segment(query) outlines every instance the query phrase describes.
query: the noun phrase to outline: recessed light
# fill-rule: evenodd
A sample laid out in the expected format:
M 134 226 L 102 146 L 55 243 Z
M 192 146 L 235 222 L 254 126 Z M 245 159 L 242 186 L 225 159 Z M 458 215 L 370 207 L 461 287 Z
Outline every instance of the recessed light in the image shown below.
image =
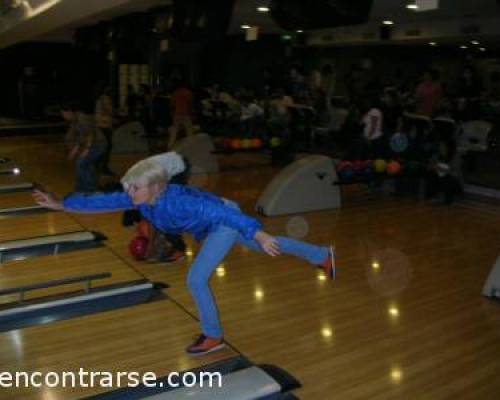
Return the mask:
M 300 29 L 295 32 L 299 33 L 303 33 L 303 30 L 300 30 Z
M 431 46 L 435 46 L 438 44 L 435 42 L 429 42 L 429 45 Z
M 242 27 L 240 28 L 245 29 L 249 29 L 252 27 L 250 26 L 245 24 L 240 26 Z
M 480 43 L 480 42 L 476 40 L 472 40 L 470 43 L 474 45 L 479 45 Z
M 259 7 L 257 7 L 257 11 L 261 12 L 266 13 L 270 11 L 269 7 L 261 6 Z
M 408 4 L 407 3 L 406 8 L 409 9 L 415 10 L 419 8 L 417 4 Z
M 482 47 L 478 49 L 481 51 L 484 52 L 486 51 L 486 48 Z
M 389 20 L 384 20 L 382 23 L 385 25 L 393 25 L 394 23 L 393 21 Z
M 468 46 L 464 45 L 460 46 L 461 49 L 468 49 Z

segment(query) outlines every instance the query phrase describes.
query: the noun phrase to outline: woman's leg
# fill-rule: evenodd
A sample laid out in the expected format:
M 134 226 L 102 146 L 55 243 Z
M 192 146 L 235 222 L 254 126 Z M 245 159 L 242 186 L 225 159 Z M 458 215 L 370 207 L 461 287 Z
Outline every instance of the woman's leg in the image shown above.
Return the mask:
M 310 263 L 310 264 L 319 265 L 323 264 L 329 257 L 329 248 L 315 245 L 286 237 L 278 236 L 276 238 L 278 241 L 281 253 L 298 257 L 304 259 Z M 239 234 L 237 238 L 238 243 L 252 250 L 262 252 L 262 249 L 258 242 L 254 240 L 249 240 L 244 238 Z
M 329 248 L 315 245 L 305 242 L 281 236 L 276 236 L 281 252 L 284 254 L 292 255 L 307 260 L 310 264 L 320 265 L 328 259 L 329 255 Z M 263 251 L 259 243 L 253 239 L 251 240 L 246 239 L 238 233 L 236 239 L 238 243 L 252 250 L 261 252 Z M 230 200 L 225 199 L 224 203 L 231 208 L 240 209 L 236 203 Z
M 213 273 L 231 249 L 236 241 L 238 236 L 238 232 L 227 227 L 222 226 L 214 232 L 210 233 L 205 240 L 189 271 L 187 281 L 188 287 L 196 303 L 204 335 L 213 338 L 218 339 L 222 338 L 223 333 L 215 300 L 209 285 L 209 281 Z

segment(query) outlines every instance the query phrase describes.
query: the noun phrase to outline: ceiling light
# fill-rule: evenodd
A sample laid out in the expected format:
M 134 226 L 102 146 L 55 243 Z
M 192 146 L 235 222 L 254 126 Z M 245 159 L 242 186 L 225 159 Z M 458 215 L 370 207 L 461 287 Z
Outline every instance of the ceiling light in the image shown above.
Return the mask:
M 300 29 L 295 32 L 299 33 L 303 33 L 303 30 L 300 30 Z
M 382 23 L 385 25 L 392 25 L 395 23 L 392 21 L 388 20 L 384 20 Z
M 463 45 L 459 47 L 462 49 L 467 49 L 468 47 L 469 46 Z
M 482 47 L 478 49 L 481 51 L 484 52 L 486 51 L 486 48 Z
M 435 46 L 438 44 L 435 42 L 429 42 L 429 45 L 431 46 Z
M 476 40 L 472 40 L 470 43 L 474 45 L 479 45 L 480 43 L 480 42 Z
M 241 25 L 241 28 L 244 29 L 249 29 L 252 27 L 249 25 L 243 24 L 245 25 Z
M 406 7 L 407 9 L 411 9 L 414 10 L 419 8 L 417 4 L 413 3 L 409 4 L 407 4 Z
M 257 7 L 257 11 L 261 12 L 266 13 L 270 11 L 269 7 L 261 6 L 259 7 Z

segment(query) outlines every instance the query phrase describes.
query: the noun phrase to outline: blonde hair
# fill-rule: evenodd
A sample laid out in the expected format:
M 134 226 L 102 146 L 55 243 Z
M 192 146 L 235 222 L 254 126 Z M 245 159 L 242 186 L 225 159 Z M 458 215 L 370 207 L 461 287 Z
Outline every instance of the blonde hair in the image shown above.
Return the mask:
M 159 163 L 147 159 L 140 161 L 132 166 L 121 179 L 121 183 L 126 191 L 129 187 L 133 185 L 137 187 L 152 186 L 150 185 L 158 184 L 161 191 L 162 191 L 166 188 L 169 177 L 166 171 Z

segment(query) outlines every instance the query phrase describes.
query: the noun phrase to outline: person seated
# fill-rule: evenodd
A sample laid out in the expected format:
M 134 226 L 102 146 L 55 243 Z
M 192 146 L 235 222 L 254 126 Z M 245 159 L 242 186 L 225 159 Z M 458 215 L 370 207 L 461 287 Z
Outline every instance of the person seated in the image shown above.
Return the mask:
M 241 111 L 240 120 L 241 128 L 244 134 L 249 135 L 253 135 L 255 131 L 256 124 L 263 119 L 264 114 L 264 110 L 250 97 L 243 97 L 241 100 Z

